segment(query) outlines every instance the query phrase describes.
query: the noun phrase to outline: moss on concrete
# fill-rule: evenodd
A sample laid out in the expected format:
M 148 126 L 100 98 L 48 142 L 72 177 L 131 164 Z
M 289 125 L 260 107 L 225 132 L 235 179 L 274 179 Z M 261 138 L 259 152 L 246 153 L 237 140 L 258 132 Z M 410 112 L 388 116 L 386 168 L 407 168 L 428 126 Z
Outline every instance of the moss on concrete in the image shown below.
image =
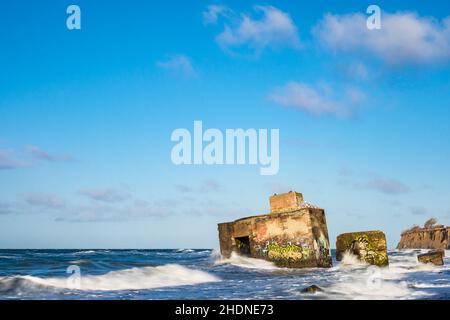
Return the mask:
M 344 253 L 349 252 L 357 256 L 360 260 L 373 265 L 381 266 L 385 266 L 389 264 L 388 260 L 386 239 L 384 233 L 380 231 L 369 231 L 365 232 L 359 232 L 343 234 L 338 236 L 336 244 L 336 257 L 338 261 L 342 259 Z

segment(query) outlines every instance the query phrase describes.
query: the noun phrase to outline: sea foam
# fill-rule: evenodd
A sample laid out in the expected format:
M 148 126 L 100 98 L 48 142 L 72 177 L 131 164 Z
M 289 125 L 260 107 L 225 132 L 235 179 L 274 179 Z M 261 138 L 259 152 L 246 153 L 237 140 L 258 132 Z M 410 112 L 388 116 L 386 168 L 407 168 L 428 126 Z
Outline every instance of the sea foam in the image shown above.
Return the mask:
M 82 276 L 80 286 L 75 289 L 85 291 L 105 291 L 150 289 L 164 287 L 190 285 L 221 281 L 218 277 L 200 270 L 191 269 L 177 264 L 168 264 L 163 266 L 134 268 L 110 272 L 102 275 L 90 275 Z M 15 288 L 24 289 L 28 287 L 34 287 L 43 288 L 47 287 L 63 289 L 73 289 L 68 281 L 68 278 L 58 277 L 54 277 L 44 278 L 32 276 L 16 276 L 12 277 L 0 277 L 0 292 L 14 291 Z
M 216 252 L 213 252 L 214 262 L 215 265 L 230 264 L 239 267 L 243 268 L 256 269 L 273 270 L 280 269 L 271 262 L 265 260 L 252 258 L 239 255 L 232 251 L 230 258 L 225 258 Z

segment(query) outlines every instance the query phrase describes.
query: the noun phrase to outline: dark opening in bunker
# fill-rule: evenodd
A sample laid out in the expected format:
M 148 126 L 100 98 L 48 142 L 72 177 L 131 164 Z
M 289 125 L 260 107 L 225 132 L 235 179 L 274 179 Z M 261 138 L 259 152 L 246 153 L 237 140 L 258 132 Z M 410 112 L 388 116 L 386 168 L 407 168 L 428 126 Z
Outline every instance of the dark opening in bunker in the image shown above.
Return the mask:
M 244 255 L 249 256 L 250 254 L 250 240 L 248 236 L 244 236 L 246 237 L 239 237 L 235 238 L 236 248 L 237 246 L 237 251 L 240 255 Z

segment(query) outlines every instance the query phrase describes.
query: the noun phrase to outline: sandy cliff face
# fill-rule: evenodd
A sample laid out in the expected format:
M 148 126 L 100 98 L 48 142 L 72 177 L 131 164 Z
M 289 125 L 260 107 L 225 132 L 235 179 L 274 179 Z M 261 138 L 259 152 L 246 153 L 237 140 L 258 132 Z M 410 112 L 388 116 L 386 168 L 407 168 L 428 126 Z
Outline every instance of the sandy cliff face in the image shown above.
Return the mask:
M 434 227 L 430 228 L 420 228 L 408 231 L 402 233 L 400 242 L 397 246 L 397 249 L 450 249 L 450 242 L 449 237 L 450 231 L 450 227 Z

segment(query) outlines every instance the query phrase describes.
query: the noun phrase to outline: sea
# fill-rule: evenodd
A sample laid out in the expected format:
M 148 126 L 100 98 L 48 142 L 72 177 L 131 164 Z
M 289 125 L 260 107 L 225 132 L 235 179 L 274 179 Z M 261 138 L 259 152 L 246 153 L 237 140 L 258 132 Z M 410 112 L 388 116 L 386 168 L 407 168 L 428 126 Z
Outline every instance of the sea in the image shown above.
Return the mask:
M 267 261 L 235 255 L 225 260 L 216 250 L 206 249 L 126 250 L 116 250 L 94 249 L 92 250 L 0 250 L 0 299 L 102 299 L 252 299 L 284 299 L 288 300 L 307 299 L 427 299 L 450 300 L 450 253 L 447 249 L 444 267 L 417 263 L 416 255 L 427 250 L 389 250 L 389 267 L 381 268 L 362 264 L 353 256 L 347 255 L 340 263 L 333 259 L 333 268 L 324 268 L 296 269 L 280 268 Z M 323 290 L 315 293 L 305 293 L 304 289 L 315 284 Z

